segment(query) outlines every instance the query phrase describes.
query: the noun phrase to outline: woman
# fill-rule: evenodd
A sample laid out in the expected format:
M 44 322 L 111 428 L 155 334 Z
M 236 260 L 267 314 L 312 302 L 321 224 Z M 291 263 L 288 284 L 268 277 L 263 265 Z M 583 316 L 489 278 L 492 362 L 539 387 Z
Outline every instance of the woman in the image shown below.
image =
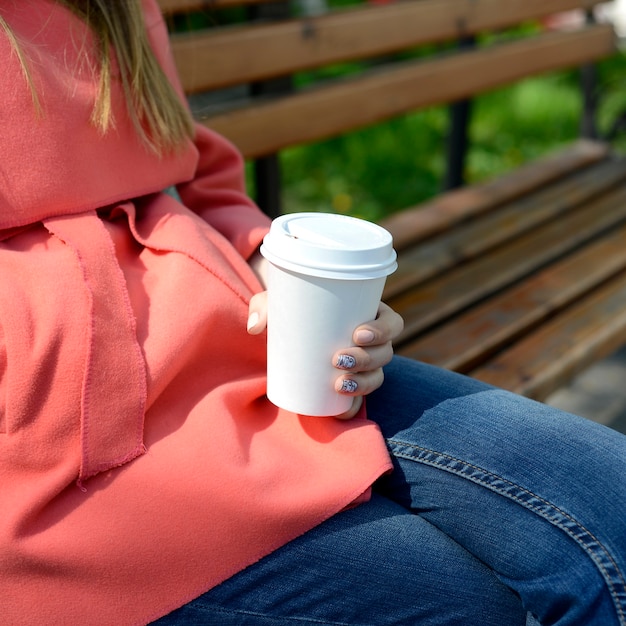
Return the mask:
M 269 223 L 243 193 L 241 158 L 225 140 L 190 120 L 167 48 L 167 36 L 155 0 L 116 3 L 100 0 L 0 2 L 4 72 L 0 236 L 0 328 L 0 466 L 2 474 L 0 540 L 1 611 L 6 624 L 197 624 L 524 624 L 530 611 L 545 624 L 624 624 L 626 612 L 624 514 L 625 438 L 614 432 L 455 375 L 392 357 L 391 341 L 402 325 L 398 316 L 383 305 L 377 319 L 354 330 L 355 345 L 331 356 L 336 364 L 355 361 L 348 371 L 337 370 L 337 389 L 347 377 L 357 384 L 352 409 L 338 418 L 299 417 L 272 406 L 265 397 L 263 261 L 256 251 Z M 164 191 L 175 185 L 180 201 Z

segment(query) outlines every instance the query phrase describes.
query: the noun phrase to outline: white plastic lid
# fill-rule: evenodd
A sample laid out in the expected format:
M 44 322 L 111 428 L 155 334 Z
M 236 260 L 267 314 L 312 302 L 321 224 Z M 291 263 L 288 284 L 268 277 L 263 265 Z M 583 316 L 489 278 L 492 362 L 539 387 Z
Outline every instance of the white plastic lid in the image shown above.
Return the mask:
M 274 220 L 260 250 L 262 255 L 276 266 L 303 274 L 340 279 L 371 279 L 389 275 L 397 269 L 396 257 L 390 233 L 380 226 L 364 220 L 342 215 L 322 213 L 296 213 L 280 216 Z

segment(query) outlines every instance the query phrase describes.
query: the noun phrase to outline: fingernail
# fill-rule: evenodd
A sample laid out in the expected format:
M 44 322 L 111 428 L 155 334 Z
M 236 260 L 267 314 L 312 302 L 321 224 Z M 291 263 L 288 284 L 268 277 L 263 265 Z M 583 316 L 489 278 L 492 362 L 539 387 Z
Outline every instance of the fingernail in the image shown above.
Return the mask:
M 257 324 L 259 320 L 259 315 L 256 311 L 250 314 L 250 315 L 247 322 L 247 330 L 249 331 L 254 328 Z
M 356 339 L 357 343 L 362 344 L 367 344 L 372 342 L 375 338 L 374 334 L 371 330 L 367 330 L 359 330 L 356 334 Z
M 343 369 L 349 370 L 353 369 L 356 365 L 356 359 L 350 355 L 343 354 L 338 357 L 336 364 L 336 367 Z
M 355 380 L 349 379 L 344 379 L 341 386 L 340 391 L 341 392 L 354 393 L 358 389 L 358 385 Z

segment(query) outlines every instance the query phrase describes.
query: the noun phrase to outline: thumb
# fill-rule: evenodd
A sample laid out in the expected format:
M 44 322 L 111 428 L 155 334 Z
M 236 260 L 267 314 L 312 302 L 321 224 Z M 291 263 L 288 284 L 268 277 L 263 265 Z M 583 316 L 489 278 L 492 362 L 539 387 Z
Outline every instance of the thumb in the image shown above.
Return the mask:
M 247 328 L 248 333 L 255 335 L 259 334 L 265 330 L 267 323 L 267 292 L 265 291 L 253 296 L 250 301 Z

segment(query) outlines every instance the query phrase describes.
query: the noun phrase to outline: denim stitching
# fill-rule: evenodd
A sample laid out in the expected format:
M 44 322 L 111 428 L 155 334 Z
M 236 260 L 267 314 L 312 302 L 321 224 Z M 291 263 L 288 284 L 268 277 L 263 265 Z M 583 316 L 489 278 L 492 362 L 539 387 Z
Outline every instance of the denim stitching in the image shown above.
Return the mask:
M 511 499 L 527 509 L 532 511 L 566 533 L 580 545 L 599 569 L 609 589 L 620 623 L 626 626 L 626 584 L 622 572 L 607 548 L 587 529 L 568 514 L 544 499 L 528 490 L 482 468 L 448 455 L 405 442 L 389 439 L 387 443 L 395 456 L 439 468 L 462 477 Z
M 233 609 L 216 605 L 201 605 L 197 603 L 191 608 L 198 613 L 205 613 L 208 615 L 212 613 L 220 613 L 226 615 L 249 617 L 261 619 L 269 623 L 279 624 L 284 623 L 317 624 L 325 626 L 373 626 L 368 623 L 363 623 L 359 625 L 352 623 L 349 624 L 344 622 L 329 621 L 323 618 L 319 618 L 300 616 L 274 616 L 259 612 L 241 609 Z

